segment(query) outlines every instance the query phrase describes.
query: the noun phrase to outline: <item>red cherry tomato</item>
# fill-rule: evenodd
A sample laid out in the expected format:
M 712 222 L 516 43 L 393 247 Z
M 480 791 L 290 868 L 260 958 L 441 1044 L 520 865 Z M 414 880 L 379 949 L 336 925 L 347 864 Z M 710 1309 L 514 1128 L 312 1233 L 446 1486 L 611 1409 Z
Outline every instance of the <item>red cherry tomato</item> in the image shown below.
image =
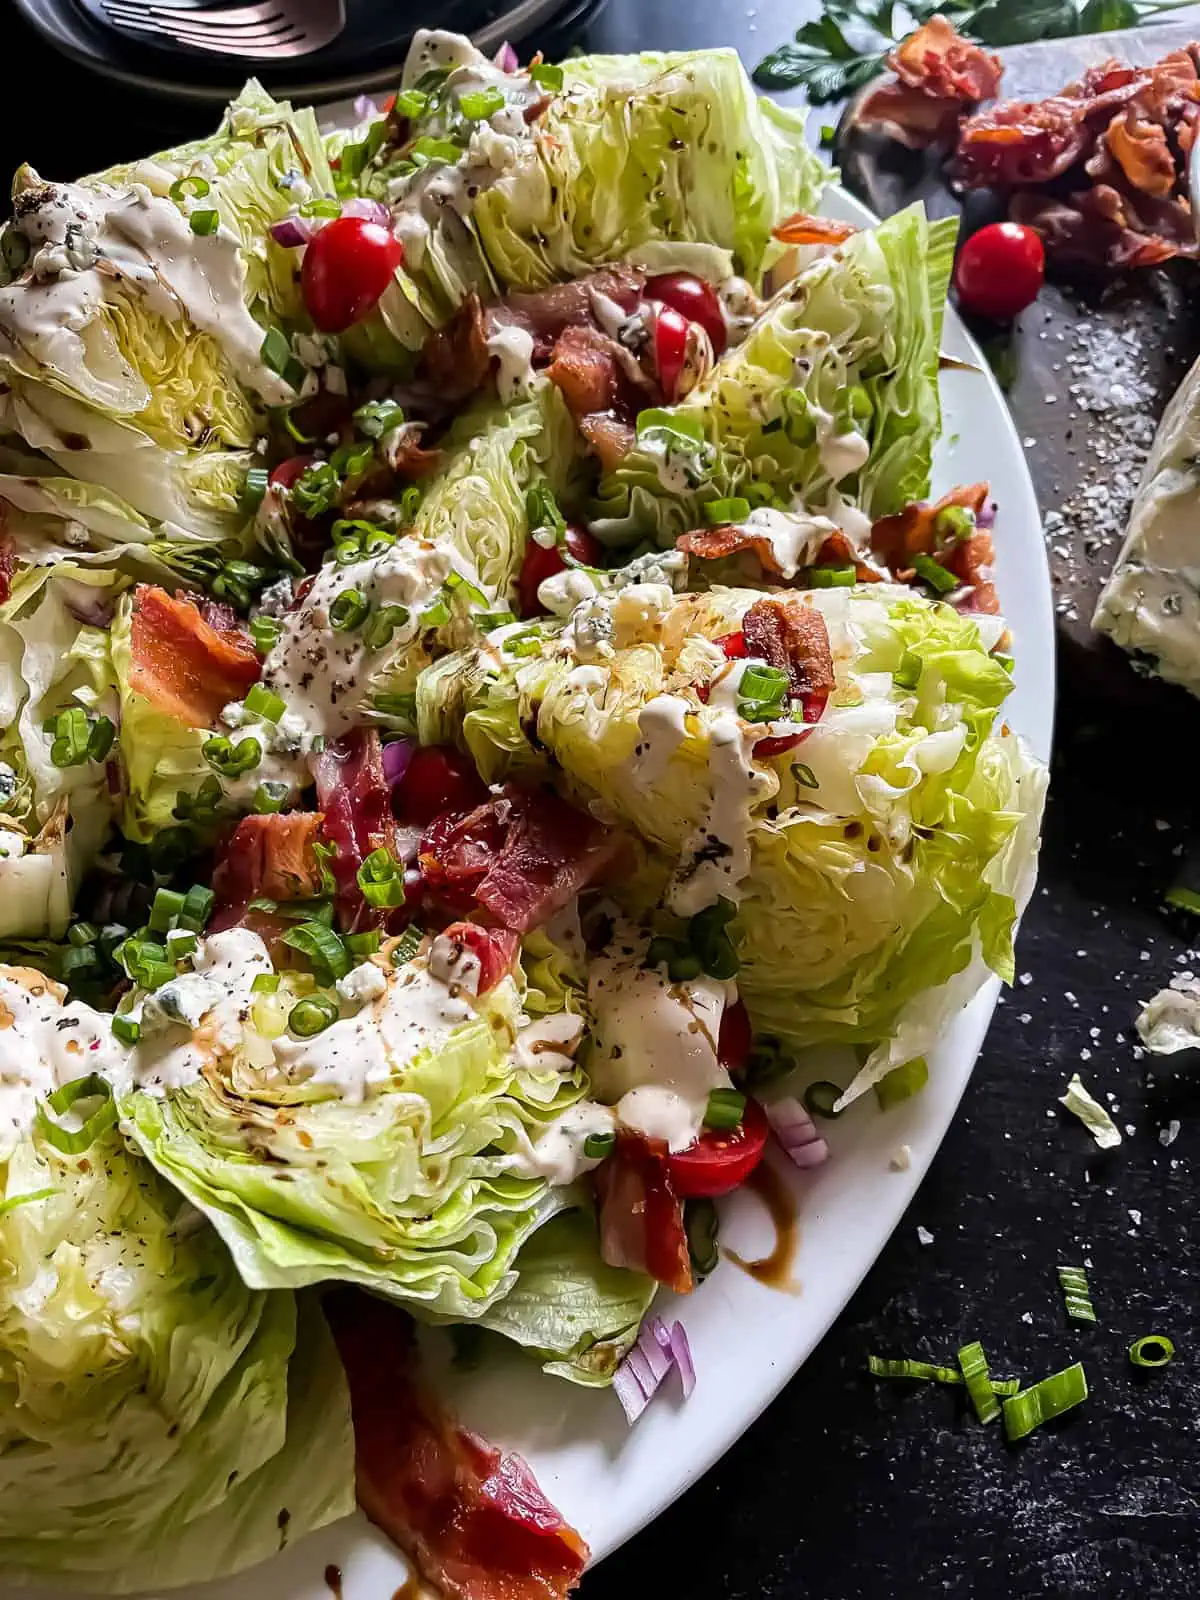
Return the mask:
M 955 270 L 954 280 L 961 306 L 969 312 L 996 319 L 1010 319 L 1033 302 L 1043 283 L 1045 258 L 1041 238 L 1032 228 L 1010 222 L 989 224 L 976 232 L 963 244 Z
M 680 272 L 651 277 L 646 283 L 647 297 L 673 309 L 686 319 L 698 324 L 707 334 L 715 356 L 720 356 L 727 345 L 727 331 L 718 296 L 710 285 L 692 274 Z
M 480 996 L 491 990 L 511 969 L 520 945 L 520 936 L 506 929 L 489 929 L 470 922 L 456 922 L 444 929 L 444 936 L 473 954 L 480 963 L 477 992 Z
M 393 799 L 395 813 L 402 823 L 425 828 L 443 814 L 469 811 L 486 800 L 487 790 L 469 757 L 451 746 L 419 746 L 413 753 L 407 769 L 395 788 Z
M 655 365 L 660 386 L 668 403 L 675 400 L 685 365 L 689 326 L 688 319 L 672 308 L 664 304 L 659 306 L 655 315 L 653 336 Z
M 363 218 L 344 216 L 325 224 L 306 246 L 301 273 L 301 287 L 305 304 L 316 327 L 325 332 L 339 333 L 365 317 L 378 301 L 404 258 L 403 246 L 388 228 Z
M 720 1064 L 733 1076 L 745 1068 L 752 1045 L 752 1029 L 746 1006 L 740 1000 L 731 1006 L 727 1005 L 723 1011 L 718 1038 L 718 1057 Z
M 743 632 L 739 630 L 721 637 L 716 640 L 726 657 L 731 660 L 744 658 L 747 653 Z
M 290 457 L 277 465 L 269 474 L 269 485 L 288 490 L 315 459 L 307 454 Z
M 683 1199 L 721 1196 L 744 1183 L 762 1159 L 770 1129 L 765 1114 L 756 1101 L 747 1097 L 742 1121 L 735 1129 L 705 1129 L 698 1140 L 688 1150 L 668 1156 L 668 1173 L 675 1192 Z
M 546 579 L 565 569 L 566 564 L 558 545 L 548 547 L 540 545 L 535 539 L 529 539 L 517 581 L 518 598 L 521 617 L 529 617 L 544 614 L 545 609 L 538 599 L 538 587 Z M 574 524 L 568 524 L 563 541 L 570 556 L 589 567 L 601 564 L 602 548 L 596 539 L 584 529 Z

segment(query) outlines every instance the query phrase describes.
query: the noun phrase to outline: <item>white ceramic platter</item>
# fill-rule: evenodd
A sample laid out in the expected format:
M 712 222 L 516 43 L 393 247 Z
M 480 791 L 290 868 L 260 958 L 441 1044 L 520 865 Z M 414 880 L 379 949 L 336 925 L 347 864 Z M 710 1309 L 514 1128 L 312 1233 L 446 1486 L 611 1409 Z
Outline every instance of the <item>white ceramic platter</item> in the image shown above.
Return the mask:
M 765 1287 L 726 1260 L 687 1302 L 655 1306 L 685 1320 L 699 1378 L 695 1396 L 683 1406 L 669 1383 L 631 1431 L 614 1396 L 552 1379 L 514 1354 L 454 1385 L 454 1403 L 467 1425 L 526 1456 L 546 1493 L 601 1559 L 637 1532 L 706 1471 L 766 1407 L 822 1338 L 880 1252 L 923 1178 L 958 1105 L 992 1015 L 999 985 L 992 982 L 959 1017 L 930 1059 L 930 1082 L 922 1094 L 883 1114 L 868 1095 L 830 1129 L 830 1162 L 809 1176 L 780 1168 L 800 1215 L 792 1293 Z M 947 370 L 942 377 L 944 428 L 935 468 L 935 492 L 986 478 L 997 501 L 997 579 L 1002 606 L 1015 638 L 1015 688 L 1005 714 L 1041 758 L 1049 756 L 1054 694 L 1054 646 L 1051 592 L 1036 501 L 1021 447 L 1000 390 L 955 314 L 948 314 L 944 351 L 983 370 Z M 297 1545 L 269 1564 L 237 1579 L 189 1591 L 208 1600 L 331 1600 L 323 1576 L 328 1564 L 341 1568 L 344 1600 L 388 1600 L 409 1576 L 403 1557 L 358 1516 Z M 775 1233 L 752 1194 L 723 1203 L 722 1241 L 752 1259 L 770 1248 Z M 825 211 L 864 226 L 874 221 L 866 210 L 840 190 L 827 196 Z M 892 1170 L 888 1159 L 905 1143 L 912 1151 L 908 1170 Z

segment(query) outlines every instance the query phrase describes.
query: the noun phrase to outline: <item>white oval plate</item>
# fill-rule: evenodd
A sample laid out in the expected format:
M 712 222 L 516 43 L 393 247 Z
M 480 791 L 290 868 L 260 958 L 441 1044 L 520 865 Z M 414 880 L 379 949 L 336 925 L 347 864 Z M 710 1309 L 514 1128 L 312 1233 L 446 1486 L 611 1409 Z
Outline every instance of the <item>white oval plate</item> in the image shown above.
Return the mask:
M 461 1419 L 497 1444 L 517 1450 L 529 1461 L 544 1491 L 601 1559 L 639 1531 L 707 1470 L 758 1416 L 815 1348 L 877 1257 L 913 1197 L 951 1121 L 985 1035 L 1000 987 L 993 980 L 962 1013 L 930 1058 L 930 1081 L 922 1094 L 883 1114 L 868 1095 L 827 1131 L 832 1159 L 811 1176 L 784 1164 L 778 1168 L 794 1195 L 799 1221 L 794 1294 L 764 1287 L 726 1260 L 684 1304 L 667 1295 L 655 1309 L 685 1317 L 699 1382 L 689 1404 L 679 1404 L 671 1381 L 630 1431 L 614 1396 L 550 1378 L 513 1352 L 451 1387 Z M 1049 758 L 1054 697 L 1054 633 L 1050 582 L 1036 501 L 1021 446 L 1002 395 L 977 347 L 950 310 L 943 345 L 947 355 L 976 364 L 981 370 L 942 373 L 943 437 L 935 459 L 935 492 L 986 478 L 998 502 L 996 577 L 1003 609 L 1015 637 L 1015 687 L 1005 714 L 1042 760 Z M 410 1576 L 404 1558 L 360 1515 L 325 1530 L 242 1577 L 181 1592 L 210 1600 L 331 1600 L 323 1576 L 328 1564 L 341 1569 L 344 1600 L 387 1600 Z M 775 1234 L 754 1196 L 740 1194 L 722 1206 L 722 1241 L 752 1259 L 770 1249 Z M 865 227 L 875 218 L 840 189 L 827 194 L 824 210 Z M 888 1160 L 905 1143 L 912 1154 L 907 1170 L 891 1170 Z

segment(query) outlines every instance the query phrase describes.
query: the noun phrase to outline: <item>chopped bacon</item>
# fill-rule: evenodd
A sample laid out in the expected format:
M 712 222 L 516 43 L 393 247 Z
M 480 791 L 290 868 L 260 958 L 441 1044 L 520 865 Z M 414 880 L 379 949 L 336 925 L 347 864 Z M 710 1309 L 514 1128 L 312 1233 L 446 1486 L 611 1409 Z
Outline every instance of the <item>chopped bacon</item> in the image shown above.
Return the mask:
M 354 1290 L 338 1290 L 322 1302 L 347 1376 L 355 1438 L 357 1494 L 364 1513 L 414 1561 L 424 1578 L 454 1600 L 563 1600 L 577 1585 L 589 1555 L 587 1546 L 544 1496 L 527 1464 L 516 1454 L 505 1454 L 459 1426 L 422 1382 L 412 1321 L 396 1307 Z
M 624 458 L 636 446 L 636 430 L 632 425 L 609 415 L 599 414 L 578 417 L 578 427 L 590 450 L 604 471 L 608 472 L 616 469 Z
M 218 848 L 212 879 L 213 892 L 223 907 L 243 906 L 256 897 L 283 901 L 310 897 L 318 894 L 321 878 L 320 864 L 313 846 L 318 839 L 324 819 L 320 812 L 295 812 L 284 814 L 254 815 L 243 818 Z
M 879 124 L 897 141 L 916 149 L 952 144 L 961 114 L 995 95 L 1003 70 L 1000 59 L 961 37 L 947 20 L 939 14 L 921 26 L 888 56 L 888 64 L 897 77 L 868 94 L 855 117 L 860 124 Z
M 481 966 L 476 994 L 482 995 L 488 992 L 511 971 L 520 947 L 520 935 L 508 929 L 486 928 L 472 922 L 456 922 L 446 928 L 440 936 L 473 955 Z
M 961 130 L 954 166 L 955 177 L 967 187 L 994 187 L 1004 189 L 1044 185 L 1064 173 L 1089 152 L 1093 142 L 1084 121 L 1082 104 L 1062 97 L 1052 97 L 1040 102 L 1003 102 L 969 119 Z
M 460 402 L 484 386 L 490 374 L 491 358 L 487 345 L 486 320 L 478 294 L 469 292 L 449 322 L 429 335 L 421 352 L 417 376 L 432 386 L 439 398 L 449 405 Z
M 1131 185 L 1146 194 L 1161 198 L 1168 196 L 1175 186 L 1177 176 L 1175 159 L 1168 145 L 1165 130 L 1161 125 L 1138 118 L 1133 107 L 1129 107 L 1123 118 L 1115 118 L 1104 135 L 1105 144 Z
M 773 228 L 773 237 L 787 245 L 839 245 L 859 231 L 855 225 L 835 219 L 813 215 L 805 212 L 797 212 Z
M 827 537 L 816 555 L 815 565 L 855 566 L 856 581 L 874 583 L 884 581 L 883 575 L 862 558 L 861 554 L 844 531 L 838 530 Z
M 678 1293 L 689 1293 L 694 1285 L 681 1202 L 674 1190 L 669 1175 L 669 1151 L 667 1143 L 624 1128 L 619 1134 L 615 1150 L 593 1174 L 600 1206 L 601 1256 L 607 1264 L 641 1271 Z
M 645 277 L 643 270 L 627 265 L 617 265 L 576 280 L 531 292 L 514 292 L 486 311 L 488 334 L 506 327 L 519 327 L 534 337 L 534 360 L 540 363 L 550 358 L 556 341 L 569 327 L 591 327 L 599 331 L 595 309 L 598 296 L 617 305 L 628 317 L 641 303 Z
M 15 553 L 11 537 L 7 530 L 7 507 L 0 507 L 0 604 L 6 603 L 11 596 L 11 584 L 15 563 Z
M 502 795 L 467 813 L 440 818 L 425 831 L 418 857 L 426 887 L 459 908 L 474 903 L 487 911 L 503 926 L 522 934 L 546 921 L 612 862 L 623 846 L 619 837 L 548 790 L 530 790 L 508 785 Z
M 679 536 L 676 541 L 676 548 L 691 556 L 701 560 L 715 560 L 746 552 L 754 554 L 765 572 L 777 577 L 783 576 L 772 540 L 764 534 L 756 534 L 751 529 L 730 525 L 724 525 L 709 529 L 691 531 Z
M 387 468 L 398 477 L 410 481 L 427 475 L 438 468 L 442 460 L 442 451 L 435 449 L 427 449 L 422 445 L 423 423 L 410 423 L 390 433 L 383 443 L 383 453 Z M 368 494 L 371 480 L 367 480 L 360 493 Z
M 944 559 L 944 564 L 971 592 L 962 603 L 960 609 L 995 614 L 1000 612 L 999 598 L 991 576 L 995 556 L 993 536 L 989 530 L 979 528 L 970 538 L 956 546 Z
M 260 675 L 261 661 L 249 636 L 241 627 L 225 628 L 210 626 L 191 599 L 173 598 L 159 587 L 139 585 L 135 592 L 132 617 L 130 685 L 158 709 L 192 727 L 212 727 L 225 705 L 242 699 Z
M 939 543 L 951 544 L 953 540 L 939 539 L 938 523 L 941 513 L 949 507 L 961 507 L 970 511 L 978 519 L 984 508 L 990 489 L 985 481 L 966 486 L 957 486 L 934 503 L 911 503 L 899 513 L 876 520 L 871 529 L 870 545 L 896 576 L 909 571 L 913 556 L 938 554 Z
M 591 327 L 569 327 L 558 337 L 546 376 L 559 388 L 585 439 L 602 460 L 615 456 L 617 448 L 632 431 L 632 422 L 640 410 L 660 403 L 662 396 L 656 385 L 640 369 L 631 354 L 609 336 Z M 622 431 L 619 436 L 608 428 L 594 429 L 594 423 L 616 423 Z
M 377 848 L 394 848 L 395 827 L 391 812 L 390 787 L 384 773 L 380 737 L 375 729 L 357 729 L 326 746 L 313 765 L 319 806 L 324 814 L 323 839 L 337 848 L 330 865 L 337 887 L 337 906 L 342 925 L 349 928 L 380 924 L 387 914 L 367 906 L 357 882 L 357 870 L 368 855 Z
M 835 681 L 828 632 L 823 614 L 794 595 L 766 598 L 755 602 L 742 618 L 742 631 L 748 655 L 761 658 L 787 674 L 790 696 L 802 703 L 806 722 L 819 720 Z

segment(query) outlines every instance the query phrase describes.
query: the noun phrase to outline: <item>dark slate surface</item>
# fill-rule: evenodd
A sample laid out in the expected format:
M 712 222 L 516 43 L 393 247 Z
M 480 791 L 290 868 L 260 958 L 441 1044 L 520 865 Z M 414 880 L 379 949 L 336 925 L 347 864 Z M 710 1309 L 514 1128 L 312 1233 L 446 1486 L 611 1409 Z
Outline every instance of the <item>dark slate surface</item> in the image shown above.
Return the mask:
M 1200 1251 L 1190 1220 L 1200 1094 L 1184 1072 L 1149 1072 L 1131 1045 L 1137 1005 L 1200 955 L 1188 949 L 1188 927 L 1165 916 L 1160 899 L 1190 829 L 1200 707 L 1186 697 L 1135 677 L 1122 657 L 1088 637 L 1091 600 L 1109 565 L 1143 447 L 1170 388 L 1200 347 L 1188 314 L 1195 278 L 1163 276 L 1089 300 L 1049 290 L 997 361 L 1014 375 L 1010 396 L 1046 513 L 1060 608 L 1059 732 L 1040 886 L 1026 919 L 1017 959 L 1021 982 L 1001 1005 L 961 1111 L 910 1212 L 819 1351 L 736 1448 L 665 1516 L 585 1581 L 585 1600 L 621 1600 L 654 1592 L 696 1600 L 767 1600 L 813 1593 L 831 1600 L 907 1600 L 907 1596 L 1195 1596 L 1200 1586 L 1200 1416 L 1195 1307 Z M 39 122 L 6 121 L 1 166 L 29 158 L 48 176 L 68 176 L 200 131 L 206 121 L 106 86 L 55 60 L 16 21 L 4 31 L 16 82 L 41 82 Z M 861 1374 L 869 1351 L 949 1360 L 960 1341 L 984 1338 L 996 1372 L 1041 1376 L 1082 1357 L 1093 1392 L 1084 1409 L 1014 1449 L 967 1417 L 953 1390 L 874 1383 Z M 695 0 L 687 9 L 615 0 L 582 35 L 588 47 L 621 50 L 736 43 L 751 64 L 815 6 Z M 1074 1070 L 1100 1095 L 1115 1095 L 1125 1143 L 1104 1155 L 1055 1100 Z M 1065 1323 L 1053 1269 L 1058 1260 L 1088 1264 L 1100 1326 L 1080 1329 Z M 1170 1333 L 1180 1354 L 1167 1371 L 1141 1379 L 1124 1357 L 1129 1339 L 1151 1330 Z M 700 1392 L 693 1404 L 722 1405 L 721 1395 Z

